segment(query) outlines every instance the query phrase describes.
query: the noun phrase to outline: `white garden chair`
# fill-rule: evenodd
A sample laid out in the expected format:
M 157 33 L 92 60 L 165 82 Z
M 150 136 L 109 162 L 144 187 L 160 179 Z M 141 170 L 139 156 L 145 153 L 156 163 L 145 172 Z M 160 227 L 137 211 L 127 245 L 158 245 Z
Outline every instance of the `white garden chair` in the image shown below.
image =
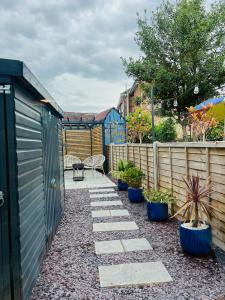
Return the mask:
M 72 165 L 77 163 L 81 163 L 81 161 L 78 157 L 71 155 L 65 155 L 64 158 L 64 169 L 72 169 Z
M 105 174 L 104 168 L 103 165 L 105 161 L 105 156 L 103 155 L 94 155 L 92 156 L 91 156 L 87 158 L 83 161 L 83 163 L 85 167 L 85 168 L 92 169 L 92 171 L 98 169 L 98 168 L 102 169 L 104 174 Z

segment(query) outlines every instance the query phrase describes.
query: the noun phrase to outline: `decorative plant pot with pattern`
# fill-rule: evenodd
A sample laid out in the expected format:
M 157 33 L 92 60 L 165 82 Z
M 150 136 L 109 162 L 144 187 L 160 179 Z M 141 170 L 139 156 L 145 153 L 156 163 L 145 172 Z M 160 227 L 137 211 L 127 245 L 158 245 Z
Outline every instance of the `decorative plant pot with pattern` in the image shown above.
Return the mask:
M 189 254 L 196 256 L 207 255 L 209 255 L 211 251 L 212 239 L 211 230 L 211 226 L 206 224 L 201 224 L 201 226 L 197 227 L 191 227 L 191 223 L 182 223 L 180 226 L 179 230 L 180 234 L 180 241 L 182 249 Z

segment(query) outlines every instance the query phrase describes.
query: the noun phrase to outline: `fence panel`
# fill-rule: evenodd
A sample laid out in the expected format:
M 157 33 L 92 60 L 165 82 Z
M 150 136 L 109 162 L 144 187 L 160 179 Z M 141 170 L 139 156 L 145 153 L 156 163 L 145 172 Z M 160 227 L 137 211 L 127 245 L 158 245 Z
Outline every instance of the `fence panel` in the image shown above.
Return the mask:
M 216 213 L 216 218 L 212 217 L 212 224 L 213 242 L 218 246 L 225 250 L 225 142 L 207 142 L 205 143 L 169 143 L 167 144 L 157 143 L 153 146 L 149 144 L 136 144 L 110 145 L 107 150 L 110 169 L 115 170 L 119 159 L 124 159 L 133 161 L 136 166 L 141 168 L 145 174 L 145 178 L 143 181 L 143 188 L 150 188 L 156 187 L 161 190 L 170 189 L 177 200 L 176 204 L 169 209 L 176 212 L 186 199 L 186 194 L 185 185 L 183 181 L 183 177 L 187 178 L 191 175 L 198 175 L 202 183 L 210 176 L 214 191 L 209 200 L 220 212 Z

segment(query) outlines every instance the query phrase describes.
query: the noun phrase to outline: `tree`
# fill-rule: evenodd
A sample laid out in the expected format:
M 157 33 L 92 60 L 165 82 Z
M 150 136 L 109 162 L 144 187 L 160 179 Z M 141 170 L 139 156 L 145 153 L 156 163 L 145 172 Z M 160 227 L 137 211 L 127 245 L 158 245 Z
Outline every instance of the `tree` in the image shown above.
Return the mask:
M 141 56 L 137 59 L 131 57 L 128 59 L 122 58 L 124 68 L 127 75 L 132 77 L 137 80 L 149 83 L 154 86 L 156 99 L 156 103 L 161 103 L 161 114 L 164 116 L 172 116 L 180 123 L 183 129 L 184 138 L 186 138 L 187 112 L 186 107 L 194 106 L 207 98 L 216 94 L 217 87 L 220 87 L 225 81 L 225 69 L 224 65 L 225 55 L 225 2 L 212 5 L 210 10 L 206 9 L 205 4 L 203 0 L 179 0 L 174 4 L 166 2 L 153 13 L 151 22 L 148 24 L 146 13 L 143 19 L 138 15 L 138 30 L 135 37 L 135 41 L 141 50 Z M 177 99 L 178 105 L 176 108 L 173 107 L 173 99 Z M 193 90 L 199 88 L 199 92 L 196 96 Z
M 200 140 L 204 141 L 206 140 L 206 136 L 210 128 L 211 128 L 217 125 L 218 123 L 211 113 L 209 111 L 212 105 L 210 104 L 204 106 L 201 110 L 197 111 L 196 112 L 193 106 L 188 109 L 189 113 L 189 118 L 191 126 L 192 133 L 195 140 Z
M 126 119 L 127 122 L 128 138 L 133 142 L 139 141 L 141 144 L 144 136 L 151 133 L 151 126 L 152 126 L 150 113 L 146 110 L 145 110 L 140 107 L 137 107 L 134 112 L 129 114 L 128 115 Z
M 158 124 L 155 127 L 156 139 L 161 142 L 171 142 L 176 140 L 176 125 L 173 119 L 171 118 L 167 118 L 169 119 L 163 120 Z

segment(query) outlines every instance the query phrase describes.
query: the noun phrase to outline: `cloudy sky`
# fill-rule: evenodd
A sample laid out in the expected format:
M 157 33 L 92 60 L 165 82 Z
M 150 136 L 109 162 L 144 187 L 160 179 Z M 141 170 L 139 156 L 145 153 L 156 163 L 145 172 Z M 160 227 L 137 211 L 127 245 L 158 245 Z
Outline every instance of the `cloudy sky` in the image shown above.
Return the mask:
M 0 0 L 0 57 L 23 60 L 54 97 L 64 111 L 97 112 L 116 105 L 120 94 L 126 86 L 131 84 L 131 80 L 127 78 L 123 71 L 120 57 L 138 56 L 138 51 L 133 40 L 136 29 L 136 11 L 142 12 L 146 8 L 149 14 L 163 1 L 159 0 L 32 0 Z

